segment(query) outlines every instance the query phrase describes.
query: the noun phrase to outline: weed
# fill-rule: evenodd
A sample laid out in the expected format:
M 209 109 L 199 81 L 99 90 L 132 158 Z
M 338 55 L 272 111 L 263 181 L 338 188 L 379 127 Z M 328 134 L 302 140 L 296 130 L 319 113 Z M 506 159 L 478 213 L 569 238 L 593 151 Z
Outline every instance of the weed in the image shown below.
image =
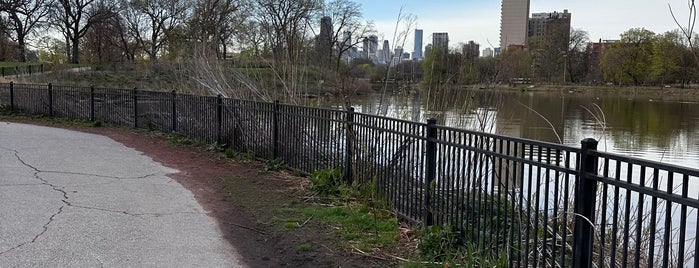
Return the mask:
M 192 140 L 185 137 L 177 133 L 172 133 L 167 136 L 168 141 L 169 140 L 177 144 L 184 145 L 193 145 L 194 143 Z
M 227 148 L 224 152 L 224 153 L 226 157 L 226 158 L 230 158 L 234 157 L 235 153 L 231 148 Z
M 98 128 L 103 126 L 103 124 L 100 120 L 96 120 L 98 121 L 94 121 L 92 124 L 92 127 Z
M 463 242 L 460 238 L 462 234 L 457 230 L 448 226 L 444 227 L 438 226 L 429 226 L 424 229 L 418 244 L 418 251 L 421 258 L 428 261 L 442 262 L 454 260 L 460 253 Z
M 146 118 L 144 123 L 145 123 L 146 128 L 148 131 L 152 131 L 156 130 L 156 127 L 154 123 L 150 118 Z
M 311 250 L 312 248 L 312 244 L 307 242 L 305 243 L 299 244 L 297 247 L 297 251 L 302 252 L 306 252 Z
M 208 151 L 215 152 L 224 152 L 224 149 L 225 145 L 222 145 L 217 142 L 213 142 L 215 143 L 209 145 L 207 148 Z
M 275 158 L 277 159 L 270 160 L 266 162 L 264 167 L 265 171 L 277 171 L 285 168 L 286 166 L 284 162 L 281 158 Z
M 250 151 L 248 151 L 242 155 L 244 162 L 246 162 L 247 163 L 252 161 L 255 160 L 255 155 L 254 151 L 248 150 Z
M 346 184 L 342 177 L 342 171 L 339 169 L 322 169 L 324 170 L 319 170 L 313 173 L 310 179 L 311 183 L 312 183 L 311 190 L 316 193 L 323 197 L 342 197 L 346 198 L 350 196 L 354 189 L 350 186 Z

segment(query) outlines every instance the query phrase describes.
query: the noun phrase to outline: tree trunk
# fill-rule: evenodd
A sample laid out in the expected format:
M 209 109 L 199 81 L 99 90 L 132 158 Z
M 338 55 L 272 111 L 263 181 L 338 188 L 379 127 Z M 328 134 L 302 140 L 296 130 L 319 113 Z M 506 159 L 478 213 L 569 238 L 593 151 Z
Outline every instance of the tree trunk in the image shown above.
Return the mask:
M 80 63 L 79 62 L 79 40 L 76 36 L 76 38 L 73 38 L 71 44 L 72 42 L 72 56 L 71 63 L 76 64 Z
M 26 50 L 26 45 L 24 36 L 20 35 L 18 37 L 19 59 L 20 62 L 25 62 L 27 61 Z

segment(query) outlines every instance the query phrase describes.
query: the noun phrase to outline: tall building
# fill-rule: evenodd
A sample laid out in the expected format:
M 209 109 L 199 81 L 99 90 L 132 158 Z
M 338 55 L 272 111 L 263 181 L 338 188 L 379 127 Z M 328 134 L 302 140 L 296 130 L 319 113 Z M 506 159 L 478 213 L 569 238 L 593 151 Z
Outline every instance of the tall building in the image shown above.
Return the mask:
M 369 39 L 368 37 L 364 37 L 362 41 L 362 58 L 369 58 Z
M 332 37 L 333 33 L 332 24 L 332 18 L 326 16 L 321 18 L 320 26 L 321 26 L 319 37 L 319 39 L 323 40 L 324 41 L 329 41 Z
M 388 40 L 384 40 L 382 50 L 382 52 L 379 59 L 380 62 L 386 64 L 390 62 L 391 60 L 391 53 L 390 49 L 389 42 Z
M 502 0 L 501 18 L 500 47 L 506 50 L 510 45 L 523 46 L 527 44 L 528 21 L 530 6 L 530 0 Z
M 488 48 L 485 48 L 482 52 L 481 56 L 484 57 L 493 57 L 494 55 L 493 48 L 492 50 L 489 46 Z
M 480 55 L 480 45 L 476 43 L 473 41 L 469 41 L 468 43 L 463 45 L 462 50 L 463 56 L 467 59 L 477 59 Z
M 350 31 L 344 31 L 343 34 L 343 38 L 339 48 L 338 48 L 342 53 L 341 57 L 346 60 L 348 61 L 352 59 L 353 58 L 351 49 L 352 49 L 353 44 L 352 43 L 352 32 Z
M 424 54 L 427 55 L 429 55 L 432 49 L 432 44 L 427 44 L 429 45 L 425 46 Z
M 421 29 L 416 29 L 415 32 L 414 42 L 413 59 L 415 60 L 419 60 L 423 58 L 422 49 L 423 34 L 423 30 Z
M 448 51 L 449 49 L 449 40 L 448 33 L 444 32 L 440 32 L 438 33 L 433 33 L 432 47 L 433 49 L 437 49 L 438 48 L 443 50 L 444 51 Z
M 333 33 L 332 26 L 332 19 L 326 16 L 321 18 L 320 25 L 320 32 L 316 39 L 316 47 L 320 62 L 329 62 L 332 51 L 332 37 Z
M 533 13 L 528 23 L 528 37 L 538 37 L 545 36 L 549 38 L 549 40 L 558 40 L 565 41 L 566 47 L 570 36 L 571 22 L 571 15 L 566 8 L 562 13 L 557 12 L 549 13 Z

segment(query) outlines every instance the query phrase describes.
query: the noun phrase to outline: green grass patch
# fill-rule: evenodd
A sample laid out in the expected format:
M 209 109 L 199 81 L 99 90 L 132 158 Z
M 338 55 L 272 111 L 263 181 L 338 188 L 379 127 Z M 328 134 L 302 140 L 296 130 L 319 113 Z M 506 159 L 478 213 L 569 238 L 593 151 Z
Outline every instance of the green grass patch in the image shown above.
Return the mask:
M 305 252 L 310 251 L 313 247 L 311 243 L 302 243 L 297 246 L 297 251 L 301 252 Z
M 393 214 L 383 211 L 378 211 L 363 205 L 345 206 L 328 207 L 318 206 L 308 207 L 303 210 L 304 215 L 319 220 L 335 229 L 337 234 L 351 245 L 365 251 L 370 251 L 374 248 L 381 248 L 385 247 L 396 246 L 398 242 L 398 222 Z

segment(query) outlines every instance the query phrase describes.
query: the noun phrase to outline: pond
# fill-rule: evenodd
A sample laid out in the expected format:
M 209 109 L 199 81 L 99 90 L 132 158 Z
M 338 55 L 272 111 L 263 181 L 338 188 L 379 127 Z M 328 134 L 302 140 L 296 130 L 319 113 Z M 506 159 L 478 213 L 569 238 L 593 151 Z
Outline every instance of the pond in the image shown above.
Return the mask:
M 473 90 L 450 90 L 437 92 L 394 91 L 383 94 L 380 90 L 354 97 L 351 101 L 355 111 L 423 122 L 428 118 L 436 118 L 440 124 L 505 135 L 564 144 L 579 147 L 582 139 L 590 137 L 599 140 L 599 150 L 695 168 L 699 168 L 699 99 L 689 99 L 683 96 L 668 96 L 660 98 L 656 95 L 640 94 L 593 94 L 566 90 L 558 91 L 512 92 Z M 341 107 L 339 103 L 330 101 L 327 106 Z

